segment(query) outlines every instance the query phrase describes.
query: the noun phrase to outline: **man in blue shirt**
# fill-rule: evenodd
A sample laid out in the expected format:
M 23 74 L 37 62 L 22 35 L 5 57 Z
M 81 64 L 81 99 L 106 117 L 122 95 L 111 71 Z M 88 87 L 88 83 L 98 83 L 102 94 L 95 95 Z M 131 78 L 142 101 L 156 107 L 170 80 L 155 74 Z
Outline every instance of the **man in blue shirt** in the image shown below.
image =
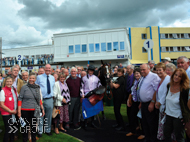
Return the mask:
M 45 67 L 45 73 L 41 75 L 37 76 L 36 84 L 38 84 L 40 86 L 42 94 L 43 100 L 43 105 L 45 113 L 45 116 L 40 118 L 39 127 L 39 132 L 38 136 L 41 137 L 43 132 L 43 122 L 44 124 L 44 130 L 47 135 L 52 135 L 51 132 L 52 113 L 53 109 L 53 89 L 55 82 L 54 76 L 50 75 L 51 69 L 51 65 L 49 64 L 48 63 Z

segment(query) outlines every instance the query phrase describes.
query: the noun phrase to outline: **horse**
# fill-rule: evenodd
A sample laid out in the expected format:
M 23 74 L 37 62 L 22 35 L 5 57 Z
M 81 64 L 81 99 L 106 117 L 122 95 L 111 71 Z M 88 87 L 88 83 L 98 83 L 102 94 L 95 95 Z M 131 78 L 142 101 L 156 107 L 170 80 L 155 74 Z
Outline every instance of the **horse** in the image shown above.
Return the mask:
M 105 94 L 110 101 L 113 97 L 112 91 L 111 89 L 110 82 L 113 77 L 111 73 L 111 61 L 108 65 L 108 63 L 104 63 L 101 59 L 101 64 L 103 65 L 99 68 L 99 72 L 98 76 L 103 87 L 104 86 L 106 89 Z

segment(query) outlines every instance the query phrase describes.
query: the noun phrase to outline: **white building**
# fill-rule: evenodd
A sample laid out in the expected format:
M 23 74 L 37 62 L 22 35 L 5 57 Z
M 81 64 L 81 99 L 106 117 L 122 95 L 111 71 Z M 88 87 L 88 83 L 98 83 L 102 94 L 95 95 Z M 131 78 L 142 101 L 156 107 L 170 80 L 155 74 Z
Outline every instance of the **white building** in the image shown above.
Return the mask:
M 87 64 L 88 63 L 93 64 L 96 66 L 100 66 L 101 62 L 99 61 L 102 60 L 107 62 L 111 62 L 113 66 L 114 65 L 121 63 L 120 62 L 124 64 L 125 65 L 129 64 L 128 57 L 129 59 L 130 53 L 130 46 L 128 38 L 127 29 L 125 28 L 119 28 L 115 29 L 96 30 L 90 31 L 77 32 L 67 33 L 55 34 L 53 35 L 54 43 L 54 61 L 57 62 L 64 62 L 64 65 L 68 66 L 71 65 L 79 65 L 86 66 Z
M 88 64 L 92 64 L 99 67 L 102 59 L 105 62 L 111 62 L 112 67 L 121 63 L 125 66 L 129 64 L 129 58 L 131 54 L 130 51 L 130 47 L 128 35 L 128 32 L 126 28 L 117 28 L 113 29 L 95 30 L 90 31 L 74 32 L 69 33 L 53 34 L 53 44 L 51 45 L 36 46 L 16 48 L 10 49 L 3 49 L 4 57 L 17 57 L 20 55 L 25 58 L 35 58 L 33 63 L 36 67 L 38 63 L 37 59 L 45 55 L 54 55 L 54 62 L 57 62 L 65 66 L 80 65 L 84 67 Z M 26 66 L 23 68 L 26 69 Z

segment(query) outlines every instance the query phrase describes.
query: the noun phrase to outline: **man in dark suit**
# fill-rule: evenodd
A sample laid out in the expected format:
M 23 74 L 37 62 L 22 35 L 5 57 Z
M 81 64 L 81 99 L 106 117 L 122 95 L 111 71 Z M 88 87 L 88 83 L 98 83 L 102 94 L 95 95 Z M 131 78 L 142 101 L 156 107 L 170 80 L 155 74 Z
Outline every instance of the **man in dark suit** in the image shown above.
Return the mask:
M 133 73 L 134 69 L 134 65 L 128 65 L 126 69 L 127 71 L 126 70 L 127 73 L 125 75 L 125 100 L 126 102 L 128 98 L 131 93 L 131 88 L 133 84 L 134 80 L 134 76 Z M 128 120 L 129 124 L 126 125 L 129 125 L 130 124 L 130 107 L 127 107 L 127 112 Z

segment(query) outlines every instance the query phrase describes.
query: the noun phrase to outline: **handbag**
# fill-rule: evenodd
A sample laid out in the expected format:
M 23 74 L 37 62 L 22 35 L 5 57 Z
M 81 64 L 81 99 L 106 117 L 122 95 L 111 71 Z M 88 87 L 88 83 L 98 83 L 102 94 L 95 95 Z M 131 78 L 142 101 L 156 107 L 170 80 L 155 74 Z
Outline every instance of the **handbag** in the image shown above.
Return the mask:
M 188 137 L 190 138 L 190 119 L 185 125 L 185 131 Z
M 53 109 L 52 114 L 52 118 L 55 118 L 59 113 L 60 115 L 60 110 L 58 109 L 54 106 Z
M 32 93 L 37 103 L 34 113 L 34 117 L 39 118 L 40 118 L 40 114 L 41 110 L 38 102 L 35 96 L 30 87 L 28 87 Z
M 130 94 L 128 98 L 130 106 L 131 104 L 132 106 L 133 101 L 132 100 L 132 95 Z
M 55 118 L 59 113 L 60 115 L 60 110 L 58 109 L 54 106 L 53 109 L 52 114 L 52 118 Z M 56 98 L 57 100 L 57 97 Z

